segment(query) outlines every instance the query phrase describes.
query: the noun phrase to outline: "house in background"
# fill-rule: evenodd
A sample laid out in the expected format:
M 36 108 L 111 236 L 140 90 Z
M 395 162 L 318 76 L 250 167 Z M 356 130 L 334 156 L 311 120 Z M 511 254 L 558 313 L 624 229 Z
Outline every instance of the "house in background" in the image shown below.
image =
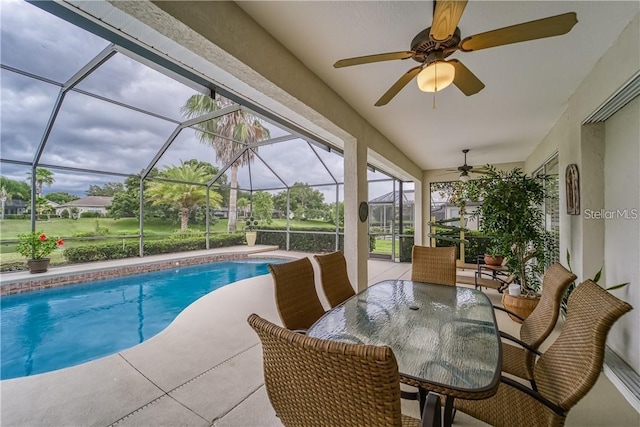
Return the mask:
M 61 216 L 63 211 L 66 210 L 70 213 L 71 209 L 76 208 L 78 216 L 85 212 L 99 213 L 102 217 L 107 215 L 107 209 L 112 203 L 114 197 L 98 196 L 89 196 L 75 200 L 74 200 L 56 207 L 56 215 Z
M 15 215 L 24 214 L 28 212 L 29 208 L 28 203 L 21 199 L 10 199 L 5 202 L 4 207 L 4 215 Z

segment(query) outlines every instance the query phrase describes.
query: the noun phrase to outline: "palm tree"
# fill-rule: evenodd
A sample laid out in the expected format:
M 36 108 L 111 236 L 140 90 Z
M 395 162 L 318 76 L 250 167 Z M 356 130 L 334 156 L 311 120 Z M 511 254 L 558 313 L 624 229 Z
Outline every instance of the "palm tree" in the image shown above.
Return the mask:
M 270 132 L 257 117 L 245 111 L 239 110 L 205 122 L 197 125 L 205 131 L 198 132 L 199 141 L 214 148 L 217 162 L 225 165 L 232 161 L 246 147 L 242 145 L 232 141 L 230 139 L 244 143 L 252 143 L 265 140 L 270 138 Z M 214 111 L 233 105 L 232 101 L 220 96 L 215 99 L 203 94 L 197 94 L 190 97 L 180 111 L 188 118 L 195 118 Z M 253 162 L 255 153 L 251 150 L 246 150 L 231 166 L 230 180 L 229 211 L 228 232 L 235 232 L 237 228 L 237 202 L 238 168 Z
M 203 204 L 206 198 L 206 189 L 203 185 L 187 184 L 188 183 L 206 183 L 210 175 L 202 164 L 192 164 L 181 162 L 181 166 L 175 166 L 169 167 L 159 173 L 157 177 L 182 182 L 154 181 L 150 182 L 146 193 L 154 205 L 169 205 L 178 209 L 181 222 L 181 231 L 184 232 L 188 227 L 189 215 L 199 206 Z M 210 206 L 219 207 L 222 199 L 221 195 L 216 192 L 210 192 Z
M 4 186 L 0 186 L 0 198 L 2 211 L 1 212 L 0 220 L 4 220 L 5 212 L 5 204 L 8 199 L 9 195 L 9 194 Z
M 18 198 L 22 200 L 29 200 L 30 196 L 30 188 L 28 184 L 22 181 L 18 181 L 7 178 L 4 176 L 0 176 L 0 199 L 2 210 L 0 215 L 0 219 L 4 220 L 6 204 L 7 202 L 11 202 L 13 198 Z
M 250 203 L 248 199 L 244 197 L 240 197 L 242 198 L 237 199 L 237 208 L 243 213 L 243 217 L 247 217 L 247 208 L 249 207 Z
M 56 181 L 53 177 L 53 173 L 47 169 L 43 168 L 36 168 L 35 173 L 35 179 L 37 196 L 43 197 L 43 185 L 45 184 L 49 186 Z M 29 181 L 33 181 L 31 172 L 28 172 Z

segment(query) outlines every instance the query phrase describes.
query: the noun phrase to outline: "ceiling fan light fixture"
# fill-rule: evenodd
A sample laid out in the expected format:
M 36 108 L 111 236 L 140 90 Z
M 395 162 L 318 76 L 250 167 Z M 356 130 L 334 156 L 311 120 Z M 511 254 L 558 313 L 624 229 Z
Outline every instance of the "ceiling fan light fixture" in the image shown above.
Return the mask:
M 424 92 L 438 92 L 450 85 L 453 81 L 455 76 L 455 68 L 453 64 L 445 61 L 436 61 L 424 68 L 417 76 L 417 83 L 420 90 Z
M 468 182 L 470 179 L 470 175 L 469 177 L 468 172 L 464 171 L 466 172 L 462 172 L 459 178 L 460 181 L 463 182 Z

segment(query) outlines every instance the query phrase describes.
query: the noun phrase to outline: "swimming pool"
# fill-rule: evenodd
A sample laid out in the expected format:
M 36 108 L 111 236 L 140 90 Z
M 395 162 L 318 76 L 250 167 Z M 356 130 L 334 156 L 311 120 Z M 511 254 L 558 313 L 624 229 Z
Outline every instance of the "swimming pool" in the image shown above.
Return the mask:
M 120 351 L 147 340 L 167 327 L 172 320 L 191 303 L 210 292 L 226 285 L 243 279 L 268 273 L 267 264 L 284 262 L 282 259 L 257 259 L 250 260 L 218 262 L 117 278 L 86 284 L 74 285 L 7 296 L 0 299 L 1 364 L 0 379 L 7 379 L 47 372 L 82 363 Z

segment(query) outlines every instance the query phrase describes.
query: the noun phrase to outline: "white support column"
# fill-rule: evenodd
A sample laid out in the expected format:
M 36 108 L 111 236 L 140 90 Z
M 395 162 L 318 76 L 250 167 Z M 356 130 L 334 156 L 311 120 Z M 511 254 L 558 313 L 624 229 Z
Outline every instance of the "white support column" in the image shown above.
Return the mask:
M 367 148 L 365 142 L 353 140 L 345 141 L 344 154 L 344 227 L 345 231 L 344 242 L 344 251 L 348 267 L 349 278 L 359 291 L 365 289 L 368 283 L 368 276 L 367 272 L 369 248 L 368 231 L 368 220 L 364 222 L 359 220 L 358 210 L 360 203 L 368 201 L 367 164 Z
M 429 201 L 429 198 L 425 199 L 423 192 L 423 185 L 422 181 L 414 180 L 414 245 L 423 245 L 423 214 L 430 214 L 428 203 L 423 204 L 423 201 Z M 426 187 L 429 187 L 428 182 Z

